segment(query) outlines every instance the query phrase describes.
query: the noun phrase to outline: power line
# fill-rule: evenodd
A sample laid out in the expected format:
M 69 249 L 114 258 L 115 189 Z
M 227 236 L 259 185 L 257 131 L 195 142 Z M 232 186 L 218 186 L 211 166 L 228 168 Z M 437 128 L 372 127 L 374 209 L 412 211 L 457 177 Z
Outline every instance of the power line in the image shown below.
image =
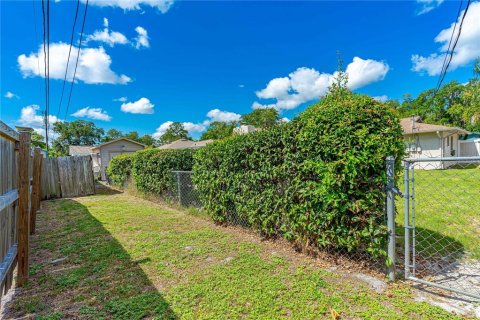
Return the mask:
M 47 151 L 47 155 L 48 153 L 48 118 L 47 114 L 48 106 L 48 91 L 47 70 L 47 64 L 46 43 L 46 26 L 45 9 L 45 5 L 44 0 L 42 0 L 42 18 L 43 24 L 42 22 L 43 28 L 43 42 L 44 64 L 44 73 L 45 95 L 45 108 L 44 115 L 45 135 L 45 139 Z
M 70 44 L 69 50 L 66 67 L 64 77 L 60 101 L 57 114 L 57 119 L 59 116 L 60 112 L 64 94 L 64 92 L 66 81 L 71 53 L 74 36 L 74 34 L 77 18 L 78 17 L 79 5 L 80 1 L 78 0 L 77 1 L 76 9 L 75 14 L 75 16 L 72 28 Z
M 461 0 L 460 3 L 455 21 L 454 26 L 449 42 L 447 50 L 445 56 L 440 74 L 440 75 L 447 71 L 446 70 L 445 68 L 447 63 L 449 52 L 451 52 L 451 46 L 453 38 L 455 34 L 455 32 L 462 8 L 463 0 Z M 438 90 L 440 82 L 440 76 L 437 82 L 436 90 Z
M 71 101 L 72 92 L 74 84 L 76 77 L 76 73 L 78 65 L 82 43 L 83 36 L 88 6 L 88 1 L 90 0 L 86 0 L 85 8 L 82 25 L 78 50 L 77 55 L 74 72 L 73 78 L 71 84 L 68 101 L 65 113 L 65 117 L 64 119 L 66 120 L 68 113 L 69 106 Z
M 451 62 L 452 61 L 454 52 L 461 34 L 462 28 L 466 14 L 467 14 L 471 1 L 472 0 L 468 0 L 466 7 L 463 14 L 454 43 L 450 52 L 447 52 L 447 55 L 450 54 L 446 65 L 443 72 L 440 75 L 439 81 L 436 89 L 433 97 L 434 99 L 436 95 L 441 86 L 446 75 L 446 73 Z M 454 34 L 455 30 L 453 30 Z
M 48 148 L 49 150 L 48 141 L 48 130 L 49 126 L 50 104 L 50 0 L 47 0 L 47 81 L 48 85 L 47 88 L 47 92 L 48 102 L 46 108 L 46 119 L 47 141 L 47 146 L 46 144 L 47 152 L 47 156 L 48 154 Z

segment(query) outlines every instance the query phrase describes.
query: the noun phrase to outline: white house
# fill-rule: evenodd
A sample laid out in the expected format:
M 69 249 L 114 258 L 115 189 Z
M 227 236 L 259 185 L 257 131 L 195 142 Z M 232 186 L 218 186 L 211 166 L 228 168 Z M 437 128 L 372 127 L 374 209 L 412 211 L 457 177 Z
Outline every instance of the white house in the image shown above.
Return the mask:
M 115 139 L 95 146 L 69 146 L 69 155 L 91 155 L 93 164 L 93 168 L 95 176 L 100 176 L 101 180 L 106 180 L 106 169 L 108 166 L 110 160 L 114 157 L 121 154 L 134 152 L 145 149 L 146 145 L 140 143 L 126 138 Z
M 460 136 L 470 133 L 464 129 L 440 125 L 429 124 L 423 123 L 421 117 L 415 116 L 401 119 L 401 124 L 405 140 L 409 158 L 438 158 L 459 157 L 464 155 L 460 154 Z M 434 162 L 421 163 L 421 167 L 425 169 L 438 169 L 447 167 L 451 164 L 447 162 Z
M 247 134 L 253 132 L 255 132 L 261 130 L 251 125 L 240 125 L 240 126 L 233 129 L 233 132 L 236 134 L 241 134 L 239 135 Z

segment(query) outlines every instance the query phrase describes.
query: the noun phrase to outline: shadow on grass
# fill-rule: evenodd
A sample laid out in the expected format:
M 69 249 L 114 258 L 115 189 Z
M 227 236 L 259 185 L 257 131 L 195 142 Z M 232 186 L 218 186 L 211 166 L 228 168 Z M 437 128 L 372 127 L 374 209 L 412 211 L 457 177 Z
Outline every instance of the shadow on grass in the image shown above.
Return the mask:
M 432 275 L 439 274 L 443 272 L 449 272 L 458 267 L 460 263 L 466 256 L 466 252 L 462 243 L 451 237 L 428 229 L 416 226 L 415 231 L 415 246 L 414 243 L 413 231 L 410 231 L 410 240 L 411 256 L 415 255 L 416 269 L 417 272 L 424 275 Z M 405 229 L 401 226 L 396 228 L 396 233 L 399 239 L 397 241 L 397 251 L 400 255 L 399 263 L 403 264 L 404 260 L 405 240 Z
M 89 211 L 85 206 L 72 199 L 64 199 L 43 202 L 43 212 L 38 215 L 38 230 L 32 240 L 30 272 L 30 279 L 26 288 L 20 291 L 7 308 L 7 318 L 19 318 L 33 313 L 39 318 L 57 319 L 72 318 L 101 319 L 105 318 L 126 319 L 141 319 L 145 318 L 176 319 L 176 316 L 168 304 L 141 268 L 142 264 L 148 262 L 148 258 L 135 261 L 122 246 Z M 100 191 L 104 194 L 111 191 L 105 189 Z

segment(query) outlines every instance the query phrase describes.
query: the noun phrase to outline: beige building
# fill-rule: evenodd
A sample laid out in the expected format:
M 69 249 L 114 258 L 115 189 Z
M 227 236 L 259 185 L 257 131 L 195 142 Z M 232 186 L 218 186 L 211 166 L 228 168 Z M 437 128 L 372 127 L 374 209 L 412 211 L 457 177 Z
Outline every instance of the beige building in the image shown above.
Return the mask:
M 412 158 L 437 158 L 460 157 L 460 136 L 470 133 L 464 129 L 440 125 L 436 125 L 423 123 L 421 117 L 415 116 L 416 117 L 405 118 L 401 119 L 401 124 L 406 144 L 408 154 L 407 157 Z M 427 169 L 439 169 L 448 166 L 449 162 L 442 162 L 435 161 L 431 162 L 422 163 L 421 167 Z
M 140 143 L 126 138 L 122 138 L 110 141 L 109 141 L 96 146 L 69 146 L 69 155 L 92 155 L 94 174 L 104 180 L 106 180 L 106 169 L 108 166 L 110 160 L 114 157 L 121 154 L 134 152 L 145 149 L 146 145 Z

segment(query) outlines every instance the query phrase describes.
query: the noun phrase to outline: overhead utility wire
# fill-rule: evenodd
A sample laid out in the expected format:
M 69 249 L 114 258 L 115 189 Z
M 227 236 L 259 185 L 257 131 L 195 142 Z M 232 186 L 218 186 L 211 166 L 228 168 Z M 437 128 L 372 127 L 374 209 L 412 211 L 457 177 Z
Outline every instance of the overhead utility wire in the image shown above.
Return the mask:
M 73 77 L 70 88 L 69 96 L 67 105 L 65 113 L 65 119 L 67 118 L 69 106 L 71 101 L 72 92 L 74 84 L 76 77 L 76 73 L 78 65 L 82 43 L 83 36 L 86 18 L 88 6 L 88 1 L 90 0 L 86 0 L 85 8 L 82 25 L 78 50 L 77 55 L 74 72 Z
M 454 43 L 450 52 L 450 56 L 449 56 L 447 64 L 446 64 L 444 72 L 440 74 L 439 82 L 434 94 L 434 98 L 440 88 L 446 75 L 446 73 L 451 62 L 452 61 L 454 52 L 461 34 L 462 28 L 466 14 L 467 14 L 471 1 L 472 0 L 468 0 L 466 7 L 463 14 Z
M 72 28 L 71 37 L 68 55 L 63 82 L 61 94 L 61 96 L 58 108 L 57 117 L 58 118 L 60 114 L 62 104 L 63 100 L 64 92 L 66 81 L 71 53 L 73 43 L 74 35 L 75 28 L 78 15 L 79 7 L 80 0 L 77 0 L 76 10 L 75 12 L 75 16 Z

